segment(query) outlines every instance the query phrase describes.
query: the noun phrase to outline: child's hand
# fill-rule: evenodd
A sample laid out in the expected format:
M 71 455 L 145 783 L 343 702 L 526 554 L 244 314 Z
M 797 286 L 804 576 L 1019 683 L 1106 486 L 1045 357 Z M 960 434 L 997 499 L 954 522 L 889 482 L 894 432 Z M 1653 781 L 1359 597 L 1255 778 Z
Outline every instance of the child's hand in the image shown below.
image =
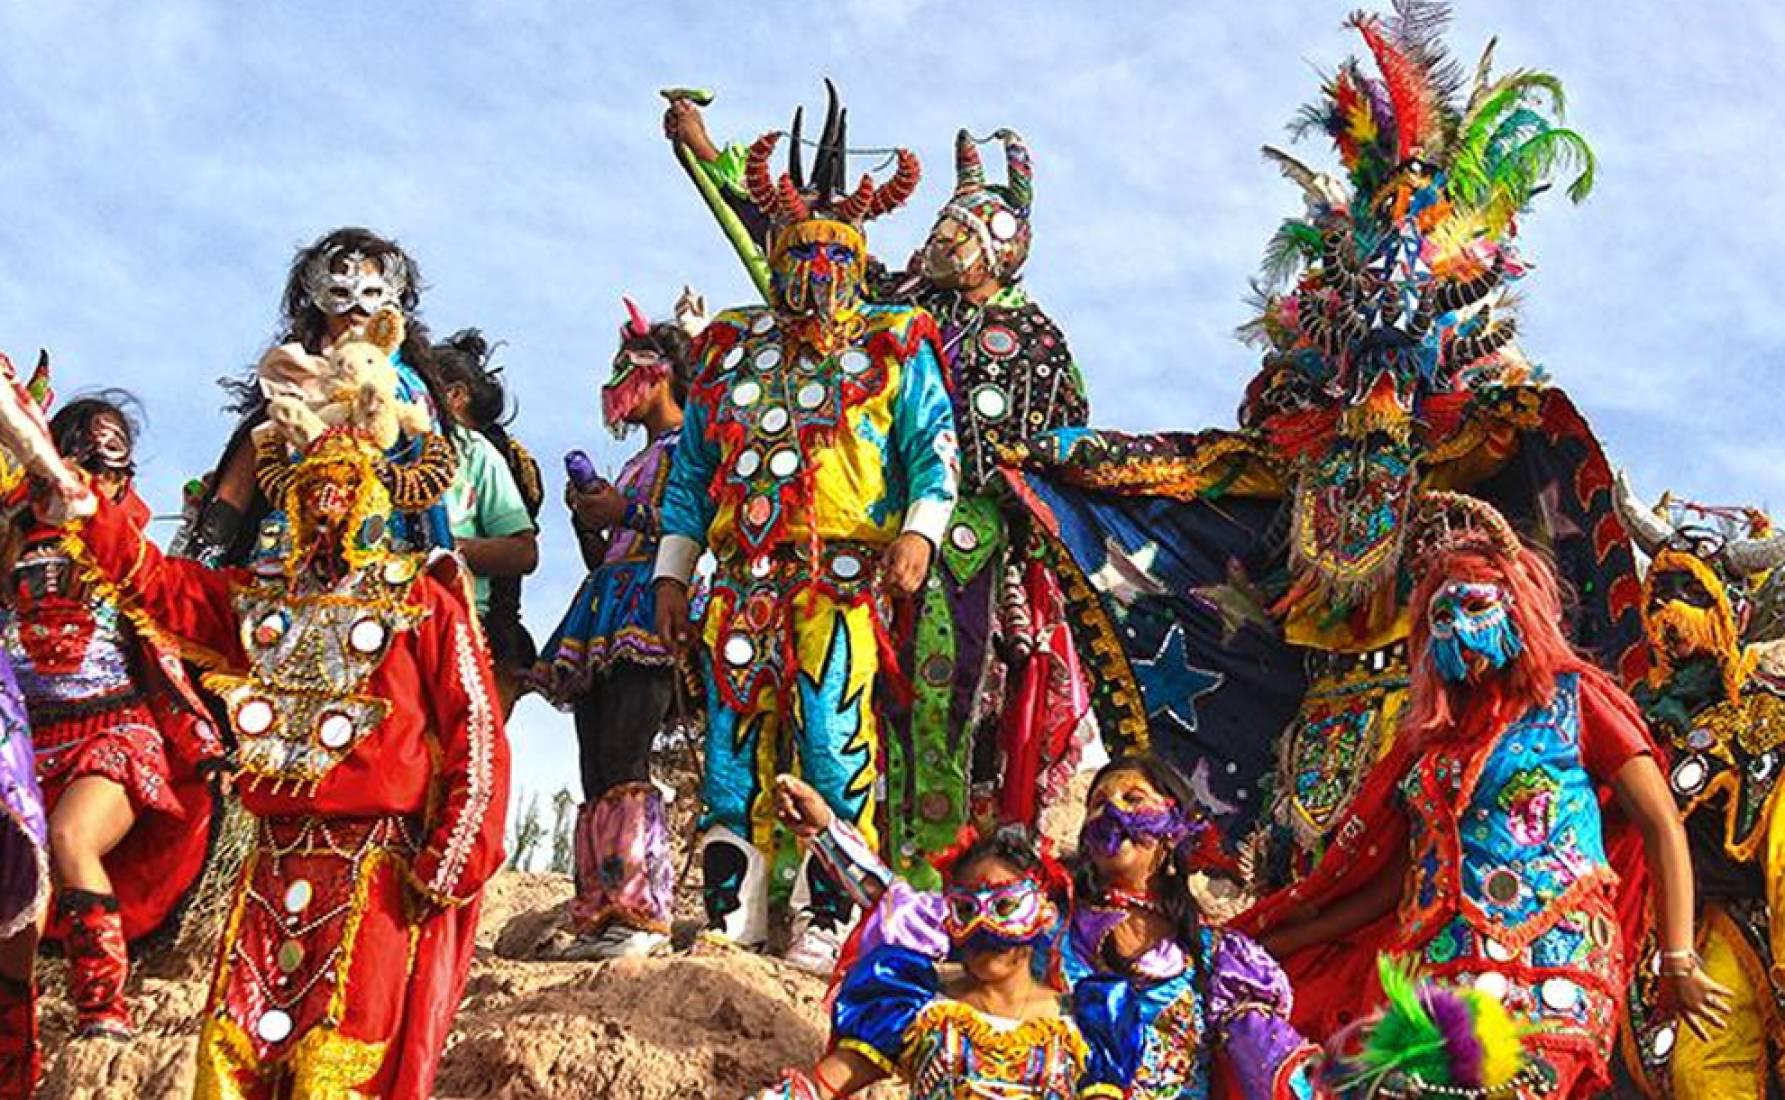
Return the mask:
M 810 785 L 791 775 L 783 774 L 776 777 L 775 786 L 776 811 L 779 821 L 800 839 L 810 839 L 829 826 L 834 816 L 833 812 L 820 794 Z

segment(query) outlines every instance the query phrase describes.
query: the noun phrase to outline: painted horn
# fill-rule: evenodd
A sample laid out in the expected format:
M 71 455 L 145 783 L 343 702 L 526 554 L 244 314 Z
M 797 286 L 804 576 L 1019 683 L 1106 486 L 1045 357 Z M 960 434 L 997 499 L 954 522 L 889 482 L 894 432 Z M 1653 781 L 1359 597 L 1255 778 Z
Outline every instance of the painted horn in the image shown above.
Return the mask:
M 1733 540 L 1726 546 L 1725 555 L 1731 569 L 1737 576 L 1750 577 L 1772 570 L 1785 563 L 1785 532 L 1765 538 Z
M 625 334 L 634 337 L 643 338 L 649 336 L 651 327 L 648 319 L 637 303 L 628 296 L 622 296 L 622 300 L 628 315 L 628 322 L 624 327 Z
M 1625 472 L 1620 469 L 1615 476 L 1614 496 L 1616 508 L 1634 543 L 1647 556 L 1652 558 L 1664 548 L 1673 535 L 1673 527 L 1652 509 L 1644 505 L 1633 489 Z
M 962 196 L 981 190 L 985 185 L 984 169 L 978 148 L 967 129 L 963 128 L 957 132 L 955 147 L 956 195 Z
M 1018 133 L 1007 128 L 999 130 L 998 135 L 1004 146 L 1006 162 L 1006 188 L 1012 203 L 1022 215 L 1027 215 L 1032 205 L 1033 195 L 1033 175 L 1031 161 L 1027 145 Z

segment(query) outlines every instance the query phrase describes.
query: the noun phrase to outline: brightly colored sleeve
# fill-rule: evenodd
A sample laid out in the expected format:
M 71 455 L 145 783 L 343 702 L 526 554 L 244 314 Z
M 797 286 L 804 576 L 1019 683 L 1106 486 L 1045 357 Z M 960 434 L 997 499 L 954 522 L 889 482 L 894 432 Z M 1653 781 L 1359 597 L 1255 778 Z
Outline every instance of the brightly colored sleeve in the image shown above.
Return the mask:
M 907 1031 L 925 1006 L 938 997 L 941 983 L 933 960 L 919 953 L 895 946 L 884 946 L 862 956 L 847 972 L 837 992 L 832 1012 L 832 1047 L 859 1054 L 889 1075 L 896 1074 Z
M 1290 1100 L 1311 1094 L 1313 1083 L 1310 1076 L 1314 1047 L 1288 1021 L 1293 1003 L 1289 980 L 1275 960 L 1256 942 L 1238 933 L 1221 933 L 1212 952 L 1208 1007 L 1210 1023 L 1218 1048 L 1246 1100 Z
M 1086 1065 L 1078 1086 L 1079 1097 L 1124 1097 L 1136 1071 L 1144 1045 L 1144 1026 L 1140 1018 L 1138 1003 L 1127 980 L 1111 975 L 1096 975 L 1082 978 L 1072 990 L 1072 1015 L 1087 1046 Z
M 231 572 L 204 566 L 189 559 L 167 558 L 117 506 L 101 498 L 96 514 L 69 530 L 65 541 L 72 557 L 131 617 L 135 626 L 174 649 L 212 665 L 241 667 L 245 662 L 238 635 L 238 624 L 231 598 L 234 585 Z
M 477 897 L 485 881 L 501 867 L 508 797 L 510 756 L 485 644 L 469 614 L 469 593 L 456 592 L 430 577 L 417 583 L 429 585 L 429 617 L 416 628 L 418 666 L 427 690 L 417 692 L 430 709 L 437 756 L 434 793 L 424 842 L 410 870 L 414 886 L 439 905 L 459 906 Z
M 831 823 L 810 841 L 809 850 L 835 883 L 843 889 L 858 906 L 869 909 L 895 879 L 895 875 L 861 834 L 839 816 L 833 816 Z
M 664 490 L 660 516 L 662 534 L 654 571 L 656 577 L 668 577 L 686 582 L 692 577 L 696 563 L 706 544 L 707 534 L 715 514 L 715 504 L 711 495 L 711 486 L 719 459 L 717 446 L 707 435 L 706 412 L 699 401 L 690 401 L 685 411 L 683 424 Z
M 929 341 L 922 339 L 903 369 L 893 421 L 894 443 L 904 472 L 907 504 L 902 531 L 921 535 L 939 548 L 958 496 L 960 475 L 958 445 L 951 403 L 943 382 L 941 370 Z

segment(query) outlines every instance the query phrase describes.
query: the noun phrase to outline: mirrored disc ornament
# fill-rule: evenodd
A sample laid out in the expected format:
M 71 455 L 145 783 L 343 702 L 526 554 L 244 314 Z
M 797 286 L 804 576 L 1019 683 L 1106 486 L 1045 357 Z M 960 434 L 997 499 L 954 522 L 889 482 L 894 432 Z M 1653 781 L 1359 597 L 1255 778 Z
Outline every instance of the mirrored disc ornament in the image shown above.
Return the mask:
M 1581 989 L 1575 982 L 1563 978 L 1549 978 L 1540 985 L 1539 994 L 1544 1006 L 1554 1012 L 1570 1012 L 1580 1000 Z
M 774 368 L 780 364 L 782 357 L 779 347 L 769 346 L 761 349 L 755 355 L 753 361 L 757 369 L 766 371 Z
M 1008 399 L 1002 390 L 992 386 L 983 386 L 973 393 L 973 406 L 976 413 L 987 420 L 1000 420 L 1008 414 Z
M 790 415 L 784 407 L 776 406 L 766 410 L 762 415 L 759 423 L 762 430 L 771 434 L 778 434 L 786 429 L 790 421 Z
M 769 576 L 773 570 L 773 561 L 766 555 L 761 555 L 752 560 L 750 564 L 750 574 L 757 579 L 763 579 Z
M 266 733 L 273 725 L 277 715 L 271 703 L 263 698 L 256 697 L 248 700 L 239 707 L 235 714 L 235 724 L 238 731 L 251 736 Z
M 727 352 L 722 361 L 722 367 L 727 370 L 735 369 L 741 362 L 744 356 L 744 349 L 740 346 L 735 345 Z
M 1522 882 L 1516 873 L 1506 868 L 1498 868 L 1489 873 L 1483 884 L 1483 889 L 1489 900 L 1500 905 L 1510 905 L 1518 899 L 1522 886 Z
M 747 379 L 734 386 L 731 392 L 731 399 L 734 405 L 741 408 L 753 406 L 760 398 L 762 393 L 762 386 L 756 381 Z
M 852 554 L 841 553 L 834 558 L 831 565 L 832 573 L 841 580 L 853 580 L 862 574 L 864 567 L 860 558 Z
M 745 505 L 745 521 L 755 527 L 763 527 L 773 515 L 774 508 L 773 504 L 768 497 L 759 495 L 751 498 Z
M 764 312 L 754 318 L 750 327 L 751 332 L 758 335 L 768 332 L 775 325 L 771 314 Z
M 1013 214 L 1005 210 L 998 210 L 992 216 L 989 222 L 989 229 L 994 238 L 1001 241 L 1006 241 L 1015 237 L 1020 229 L 1020 225 Z
M 322 719 L 318 727 L 318 739 L 327 748 L 334 750 L 342 749 L 352 743 L 355 731 L 354 723 L 348 716 L 339 712 L 332 712 Z
M 372 655 L 383 649 L 388 638 L 388 630 L 384 624 L 377 619 L 368 617 L 355 622 L 350 629 L 348 638 L 349 646 L 356 652 L 362 655 Z
M 734 464 L 734 470 L 738 477 L 746 479 L 753 477 L 761 467 L 761 454 L 754 450 L 745 450 L 739 454 Z
M 287 633 L 290 621 L 286 612 L 274 610 L 262 617 L 254 626 L 252 636 L 255 645 L 261 647 L 269 647 L 278 643 Z
M 276 964 L 281 972 L 288 974 L 295 972 L 302 964 L 306 954 L 303 944 L 294 939 L 287 939 L 280 945 L 276 957 Z
M 313 886 L 307 879 L 299 878 L 288 884 L 282 899 L 283 906 L 287 913 L 296 915 L 305 911 L 313 899 Z
M 790 449 L 781 449 L 771 455 L 768 461 L 768 467 L 771 474 L 776 478 L 783 479 L 790 477 L 799 470 L 800 463 L 798 454 Z
M 1487 937 L 1484 945 L 1487 956 L 1495 962 L 1510 962 L 1519 955 L 1516 951 L 1492 937 Z
M 1678 794 L 1690 795 L 1698 793 L 1704 786 L 1708 777 L 1708 768 L 1703 758 L 1695 755 L 1681 760 L 1673 769 L 1670 779 L 1674 789 Z
M 755 655 L 754 643 L 745 634 L 733 633 L 724 642 L 722 652 L 728 664 L 741 668 L 747 666 Z
M 1649 1050 L 1652 1058 L 1657 1061 L 1664 1060 L 1670 1057 L 1674 1049 L 1677 1037 L 1676 1027 L 1670 1023 L 1659 1026 L 1649 1038 Z
M 1002 359 L 1011 357 L 1018 350 L 1018 341 L 1015 335 L 1010 329 L 1000 326 L 994 326 L 986 329 L 980 337 L 980 346 L 989 354 L 996 358 Z
M 290 1015 L 281 1009 L 271 1009 L 261 1015 L 255 1026 L 257 1036 L 264 1042 L 271 1044 L 281 1043 L 292 1034 L 294 1024 Z
M 839 365 L 844 372 L 851 375 L 859 375 L 866 371 L 871 365 L 871 360 L 868 354 L 860 349 L 851 348 L 843 351 L 839 357 Z
M 401 557 L 388 560 L 382 567 L 382 578 L 387 585 L 401 585 L 412 579 L 416 574 L 418 568 L 415 559 L 408 557 Z
M 1695 727 L 1688 734 L 1686 738 L 1687 747 L 1698 752 L 1702 752 L 1711 748 L 1715 742 L 1715 737 L 1710 730 L 1703 727 Z
M 956 524 L 951 530 L 949 536 L 951 542 L 956 549 L 964 553 L 972 553 L 979 545 L 979 534 L 969 524 Z
M 809 411 L 819 408 L 824 402 L 827 394 L 824 386 L 817 382 L 809 382 L 800 388 L 796 397 L 797 403 L 801 409 Z
M 1473 984 L 1475 989 L 1484 995 L 1494 1000 L 1503 1000 L 1509 988 L 1509 983 L 1505 976 L 1497 972 L 1490 971 L 1478 975 Z

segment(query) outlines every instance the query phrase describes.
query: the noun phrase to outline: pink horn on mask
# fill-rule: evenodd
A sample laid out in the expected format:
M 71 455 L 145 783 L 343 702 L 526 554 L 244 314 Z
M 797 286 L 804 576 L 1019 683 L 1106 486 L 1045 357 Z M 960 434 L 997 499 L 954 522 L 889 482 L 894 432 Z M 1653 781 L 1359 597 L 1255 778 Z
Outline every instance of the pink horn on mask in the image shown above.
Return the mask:
M 649 320 L 637 304 L 629 296 L 623 296 L 622 300 L 628 315 L 628 322 L 623 326 L 622 335 L 632 337 L 643 338 L 649 336 L 651 327 Z

